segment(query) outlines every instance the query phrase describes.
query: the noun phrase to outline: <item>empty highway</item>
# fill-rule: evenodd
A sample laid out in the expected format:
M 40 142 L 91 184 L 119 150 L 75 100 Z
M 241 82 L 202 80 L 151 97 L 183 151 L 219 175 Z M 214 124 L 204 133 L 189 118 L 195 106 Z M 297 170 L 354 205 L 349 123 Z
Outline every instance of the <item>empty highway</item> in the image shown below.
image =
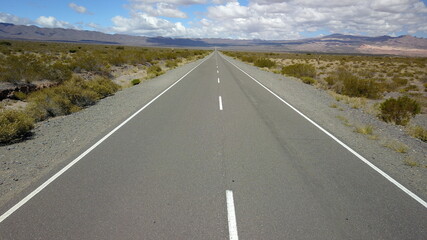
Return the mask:
M 13 208 L 3 210 L 0 226 L 0 239 L 427 239 L 427 209 L 422 200 L 417 200 L 364 162 L 358 157 L 236 67 L 215 51 L 204 61 L 129 119 L 75 160 L 60 172 Z

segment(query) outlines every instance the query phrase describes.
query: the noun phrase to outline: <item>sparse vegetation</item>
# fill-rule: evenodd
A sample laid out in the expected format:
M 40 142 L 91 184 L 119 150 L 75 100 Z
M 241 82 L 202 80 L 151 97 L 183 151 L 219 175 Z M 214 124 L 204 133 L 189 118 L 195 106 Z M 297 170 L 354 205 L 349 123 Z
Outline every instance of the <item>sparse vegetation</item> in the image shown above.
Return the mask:
M 339 115 L 335 117 L 340 120 L 345 126 L 349 127 L 354 126 L 349 122 L 348 118 L 347 118 L 343 116 Z
M 378 56 L 358 55 L 320 54 L 278 53 L 253 52 L 224 52 L 230 56 L 252 64 L 258 59 L 268 59 L 275 63 L 274 67 L 269 68 L 270 71 L 300 78 L 305 82 L 310 84 L 313 82 L 301 78 L 306 77 L 311 77 L 316 81 L 312 84 L 319 88 L 332 91 L 339 94 L 351 97 L 358 97 L 370 99 L 381 99 L 386 94 L 390 92 L 396 92 L 402 95 L 409 95 L 420 103 L 422 112 L 427 113 L 427 99 L 424 94 L 427 90 L 427 58 Z
M 385 100 L 380 106 L 381 113 L 380 114 L 380 118 L 387 122 L 393 122 L 399 125 L 406 125 L 410 119 L 420 112 L 421 108 L 418 102 L 406 96 L 403 96 L 396 99 L 392 98 Z
M 310 77 L 301 77 L 302 82 L 306 84 L 313 85 L 317 82 L 316 81 L 314 78 Z
M 147 73 L 150 75 L 155 77 L 160 75 L 164 72 L 162 72 L 162 68 L 160 66 L 154 65 L 152 66 L 151 66 L 147 69 Z
M 13 110 L 2 110 L 0 113 L 0 143 L 6 143 L 20 138 L 28 134 L 34 127 L 34 119 L 29 116 L 25 113 L 21 111 Z
M 411 158 L 409 157 L 407 157 L 403 160 L 404 164 L 405 165 L 411 167 L 419 167 L 420 165 L 419 163 L 415 161 Z
M 421 126 L 414 125 L 412 126 L 408 126 L 406 129 L 407 133 L 411 136 L 415 138 L 417 138 L 425 142 L 427 142 L 427 129 L 426 129 Z
M 351 108 L 360 109 L 387 122 L 403 125 L 407 125 L 411 118 L 420 113 L 427 114 L 427 58 L 417 57 L 383 56 L 361 55 L 319 54 L 251 52 L 233 52 L 229 51 L 224 53 L 234 58 L 253 64 L 259 59 L 268 59 L 275 63 L 275 67 L 269 67 L 269 71 L 299 78 L 303 82 L 325 90 L 338 101 L 348 104 Z M 407 133 L 420 139 L 425 139 L 425 133 L 421 130 L 426 128 L 417 127 L 408 129 Z M 390 94 L 393 100 L 378 101 Z M 340 119 L 347 127 L 352 125 L 348 120 Z M 337 104 L 331 104 L 330 107 L 340 109 Z
M 120 88 L 110 80 L 100 77 L 90 81 L 86 81 L 79 77 L 74 77 L 63 84 L 59 86 L 45 89 L 30 94 L 27 99 L 29 103 L 28 111 L 31 116 L 38 121 L 46 119 L 46 118 L 69 114 L 78 111 L 87 106 L 95 104 L 97 100 L 115 93 Z
M 360 126 L 356 126 L 355 128 L 355 132 L 365 135 L 373 135 L 373 126 L 369 125 L 364 125 Z
M 374 99 L 378 98 L 380 95 L 380 89 L 377 83 L 370 79 L 366 79 L 360 78 L 355 75 L 347 70 L 343 67 L 337 69 L 334 73 L 327 77 L 327 81 L 330 86 L 338 93 L 348 96 L 353 97 L 364 97 Z
M 133 79 L 131 82 L 132 85 L 137 85 L 141 83 L 141 80 L 139 79 Z
M 399 153 L 406 153 L 409 149 L 409 147 L 403 143 L 400 142 L 395 140 L 386 140 L 383 144 L 383 146 L 393 150 Z
M 255 66 L 263 68 L 265 67 L 266 68 L 271 68 L 275 66 L 276 64 L 275 62 L 270 60 L 271 59 L 263 58 L 259 58 L 261 59 L 257 59 L 254 63 Z
M 291 65 L 282 67 L 282 74 L 284 74 L 295 77 L 299 78 L 306 77 L 315 78 L 316 76 L 316 70 L 314 66 L 310 64 L 293 64 Z
M 199 50 L 149 48 L 97 45 L 62 43 L 43 43 L 23 41 L 0 41 L 0 82 L 12 83 L 17 86 L 24 86 L 24 91 L 16 91 L 10 95 L 13 99 L 25 102 L 21 110 L 0 110 L 0 142 L 5 143 L 18 139 L 30 132 L 35 122 L 51 117 L 69 114 L 96 103 L 100 99 L 113 94 L 121 88 L 112 81 L 112 70 L 132 66 L 137 69 L 146 69 L 148 73 L 147 78 L 155 77 L 163 73 L 166 68 L 174 68 L 180 63 L 202 58 L 207 55 L 209 51 Z M 38 88 L 33 84 L 38 81 L 45 85 Z M 142 81 L 135 78 L 131 83 L 135 85 Z M 163 70 L 162 66 L 166 66 Z

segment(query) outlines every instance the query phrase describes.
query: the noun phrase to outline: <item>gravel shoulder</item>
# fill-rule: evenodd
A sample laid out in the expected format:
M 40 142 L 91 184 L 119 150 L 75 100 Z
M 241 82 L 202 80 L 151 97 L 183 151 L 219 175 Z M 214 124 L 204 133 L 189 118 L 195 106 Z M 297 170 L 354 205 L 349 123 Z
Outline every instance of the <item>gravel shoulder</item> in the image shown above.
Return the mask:
M 371 115 L 366 113 L 361 109 L 356 109 L 352 108 L 347 104 L 337 101 L 325 91 L 303 83 L 299 80 L 259 69 L 258 67 L 252 66 L 227 56 L 221 55 L 226 59 L 233 63 L 249 74 L 318 124 L 334 135 L 368 160 L 423 199 L 427 201 L 427 143 L 415 138 L 406 135 L 402 127 L 384 122 Z M 372 125 L 377 139 L 370 139 L 369 136 L 361 134 L 355 132 L 355 126 L 362 126 L 365 125 Z M 384 146 L 396 144 L 396 142 L 405 144 L 408 148 L 407 153 L 400 153 Z M 418 163 L 419 167 L 411 167 L 405 164 L 405 161 L 414 161 Z M 419 115 L 415 121 L 422 122 L 422 119 L 427 119 L 427 115 Z M 349 119 L 346 125 L 340 118 Z M 334 108 L 329 107 L 334 104 L 340 107 Z
M 33 135 L 30 139 L 10 145 L 0 146 L 0 207 L 11 204 L 11 200 L 21 194 L 26 193 L 32 188 L 32 184 L 38 184 L 42 180 L 54 174 L 61 167 L 68 163 L 143 106 L 202 61 L 201 59 L 169 71 L 159 77 L 144 81 L 139 85 L 119 91 L 114 95 L 101 100 L 95 105 L 73 114 L 49 119 L 36 124 Z

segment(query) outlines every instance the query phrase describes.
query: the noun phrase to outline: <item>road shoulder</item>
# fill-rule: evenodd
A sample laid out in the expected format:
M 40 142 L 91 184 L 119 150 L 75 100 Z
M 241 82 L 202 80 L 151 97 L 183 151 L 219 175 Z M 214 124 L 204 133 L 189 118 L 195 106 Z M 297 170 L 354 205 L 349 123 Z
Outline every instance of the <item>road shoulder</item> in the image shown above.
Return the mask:
M 382 170 L 423 199 L 427 199 L 427 168 L 423 166 L 427 164 L 427 144 L 420 140 L 409 137 L 398 126 L 385 123 L 366 113 L 359 109 L 353 109 L 349 107 L 335 108 L 329 107 L 338 102 L 326 92 L 291 78 L 265 71 L 226 56 L 222 55 L 223 57 L 231 62 L 253 77 L 311 119 L 324 128 Z M 368 136 L 354 132 L 356 125 L 364 125 L 366 124 L 373 125 L 381 139 L 370 139 Z M 410 147 L 407 153 L 399 153 L 383 146 L 386 141 L 399 141 Z M 419 167 L 411 167 L 404 164 L 406 159 L 415 159 L 421 163 Z M 342 119 L 347 119 L 351 122 L 351 126 L 344 124 Z
M 170 71 L 158 77 L 118 92 L 113 96 L 101 100 L 95 105 L 70 115 L 53 118 L 37 123 L 32 138 L 12 145 L 0 146 L 0 208 L 22 192 L 28 191 L 31 185 L 55 173 L 59 167 L 63 166 L 89 147 L 155 97 L 202 61 L 205 59 L 201 59 Z

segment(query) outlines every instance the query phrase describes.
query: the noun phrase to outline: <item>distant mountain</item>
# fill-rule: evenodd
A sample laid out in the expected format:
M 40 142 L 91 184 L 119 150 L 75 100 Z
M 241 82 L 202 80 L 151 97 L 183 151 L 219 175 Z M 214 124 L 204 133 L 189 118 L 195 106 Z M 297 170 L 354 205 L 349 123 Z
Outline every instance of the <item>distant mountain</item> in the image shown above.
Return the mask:
M 99 32 L 56 28 L 42 28 L 34 26 L 29 26 L 17 25 L 6 23 L 0 23 L 0 38 L 5 39 L 42 41 L 74 42 L 79 43 L 114 44 L 140 46 L 184 47 L 207 48 L 218 47 L 229 50 L 255 50 L 264 51 L 295 52 L 347 53 L 386 54 L 417 56 L 427 56 L 427 39 L 408 36 L 401 36 L 397 37 L 383 36 L 374 37 L 334 34 L 317 38 L 312 38 L 297 40 L 242 40 L 211 38 L 200 39 L 196 38 L 176 38 L 135 36 L 120 34 L 107 34 Z

